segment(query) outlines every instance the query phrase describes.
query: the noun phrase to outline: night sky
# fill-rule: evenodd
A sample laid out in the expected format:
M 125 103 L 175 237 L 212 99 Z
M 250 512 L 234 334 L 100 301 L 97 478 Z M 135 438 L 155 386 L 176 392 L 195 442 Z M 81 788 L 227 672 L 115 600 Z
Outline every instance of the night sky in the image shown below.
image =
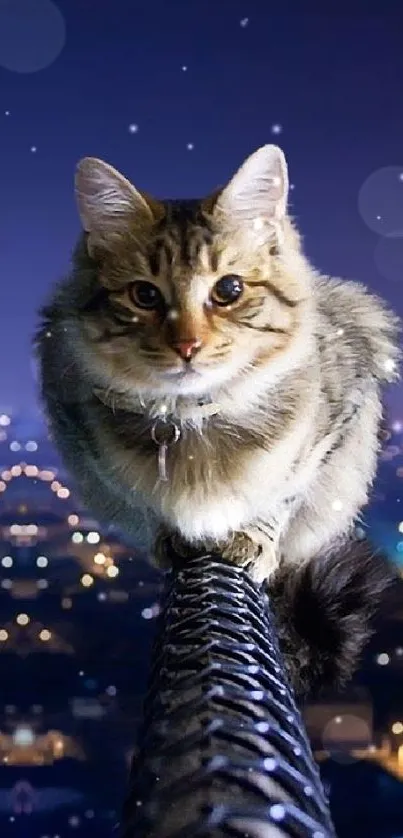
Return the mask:
M 37 310 L 54 281 L 65 272 L 79 228 L 73 193 L 74 167 L 81 156 L 101 156 L 127 175 L 136 185 L 160 197 L 190 197 L 206 193 L 227 179 L 247 155 L 264 142 L 277 142 L 287 153 L 292 184 L 291 209 L 304 235 L 307 253 L 321 271 L 364 281 L 403 313 L 403 10 L 392 0 L 342 3 L 258 0 L 60 0 L 0 0 L 0 276 L 1 280 L 0 353 L 2 359 L 0 407 L 34 409 L 36 389 L 29 347 Z M 391 398 L 395 419 L 403 415 L 402 390 L 395 389 Z

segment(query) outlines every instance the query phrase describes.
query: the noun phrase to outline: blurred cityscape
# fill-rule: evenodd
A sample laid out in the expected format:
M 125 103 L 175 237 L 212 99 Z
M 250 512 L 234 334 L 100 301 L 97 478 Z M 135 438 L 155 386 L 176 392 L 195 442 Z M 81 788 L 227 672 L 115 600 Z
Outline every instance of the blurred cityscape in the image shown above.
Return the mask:
M 117 531 L 94 520 L 81 504 L 39 417 L 26 417 L 0 413 L 0 838 L 82 838 L 110 838 L 116 832 L 146 686 L 149 655 L 162 579 L 147 563 L 145 557 Z M 398 580 L 386 598 L 377 631 L 366 652 L 362 667 L 346 694 L 329 696 L 304 708 L 306 723 L 321 769 L 340 838 L 396 838 L 403 835 L 403 581 Z M 403 504 L 400 497 L 403 475 L 403 427 L 395 421 L 386 439 L 373 501 L 361 529 L 403 570 Z

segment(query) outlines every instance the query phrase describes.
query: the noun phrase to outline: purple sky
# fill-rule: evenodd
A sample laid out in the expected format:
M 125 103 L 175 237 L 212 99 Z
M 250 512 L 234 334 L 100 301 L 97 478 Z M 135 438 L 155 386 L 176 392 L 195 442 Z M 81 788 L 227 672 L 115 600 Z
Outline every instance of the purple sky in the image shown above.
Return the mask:
M 402 46 L 403 12 L 395 2 L 273 2 L 257 0 L 58 0 L 57 7 L 48 0 L 0 0 L 0 255 L 1 305 L 0 310 L 1 408 L 33 406 L 35 387 L 29 351 L 36 311 L 54 280 L 64 272 L 79 228 L 73 194 L 73 177 L 76 160 L 85 155 L 100 156 L 120 169 L 139 186 L 164 198 L 203 194 L 226 180 L 246 155 L 265 142 L 278 142 L 287 154 L 290 166 L 292 211 L 299 221 L 308 254 L 320 270 L 367 282 L 403 313 L 403 50 Z M 403 414 L 402 389 L 392 394 L 393 414 Z

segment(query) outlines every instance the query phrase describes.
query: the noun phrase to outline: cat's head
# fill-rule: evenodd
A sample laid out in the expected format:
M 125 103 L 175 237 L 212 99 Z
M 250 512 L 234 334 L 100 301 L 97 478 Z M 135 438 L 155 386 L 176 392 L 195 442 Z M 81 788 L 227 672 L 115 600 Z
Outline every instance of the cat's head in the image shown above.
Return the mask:
M 274 364 L 291 351 L 305 316 L 302 308 L 309 295 L 309 271 L 301 251 L 299 238 L 287 214 L 288 183 L 287 168 L 283 153 L 277 146 L 265 145 L 248 158 L 226 186 L 209 197 L 193 201 L 159 201 L 138 191 L 130 182 L 107 163 L 88 157 L 79 163 L 76 176 L 76 195 L 86 243 L 86 256 L 96 270 L 102 304 L 82 318 L 86 339 L 102 366 L 104 378 L 126 389 L 148 390 L 153 395 L 201 394 L 229 382 L 236 376 Z

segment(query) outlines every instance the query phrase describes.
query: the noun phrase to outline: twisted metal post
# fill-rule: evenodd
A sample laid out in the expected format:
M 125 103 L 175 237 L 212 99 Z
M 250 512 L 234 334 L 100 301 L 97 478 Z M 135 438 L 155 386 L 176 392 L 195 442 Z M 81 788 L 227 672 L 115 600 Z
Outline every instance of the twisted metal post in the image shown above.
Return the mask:
M 303 723 L 285 674 L 268 599 L 252 582 L 247 572 L 211 556 L 193 560 L 170 574 L 166 585 L 153 657 L 149 692 L 146 700 L 138 753 L 133 763 L 129 792 L 122 819 L 121 838 L 222 838 L 226 836 L 256 838 L 335 838 L 317 766 L 314 761 Z

